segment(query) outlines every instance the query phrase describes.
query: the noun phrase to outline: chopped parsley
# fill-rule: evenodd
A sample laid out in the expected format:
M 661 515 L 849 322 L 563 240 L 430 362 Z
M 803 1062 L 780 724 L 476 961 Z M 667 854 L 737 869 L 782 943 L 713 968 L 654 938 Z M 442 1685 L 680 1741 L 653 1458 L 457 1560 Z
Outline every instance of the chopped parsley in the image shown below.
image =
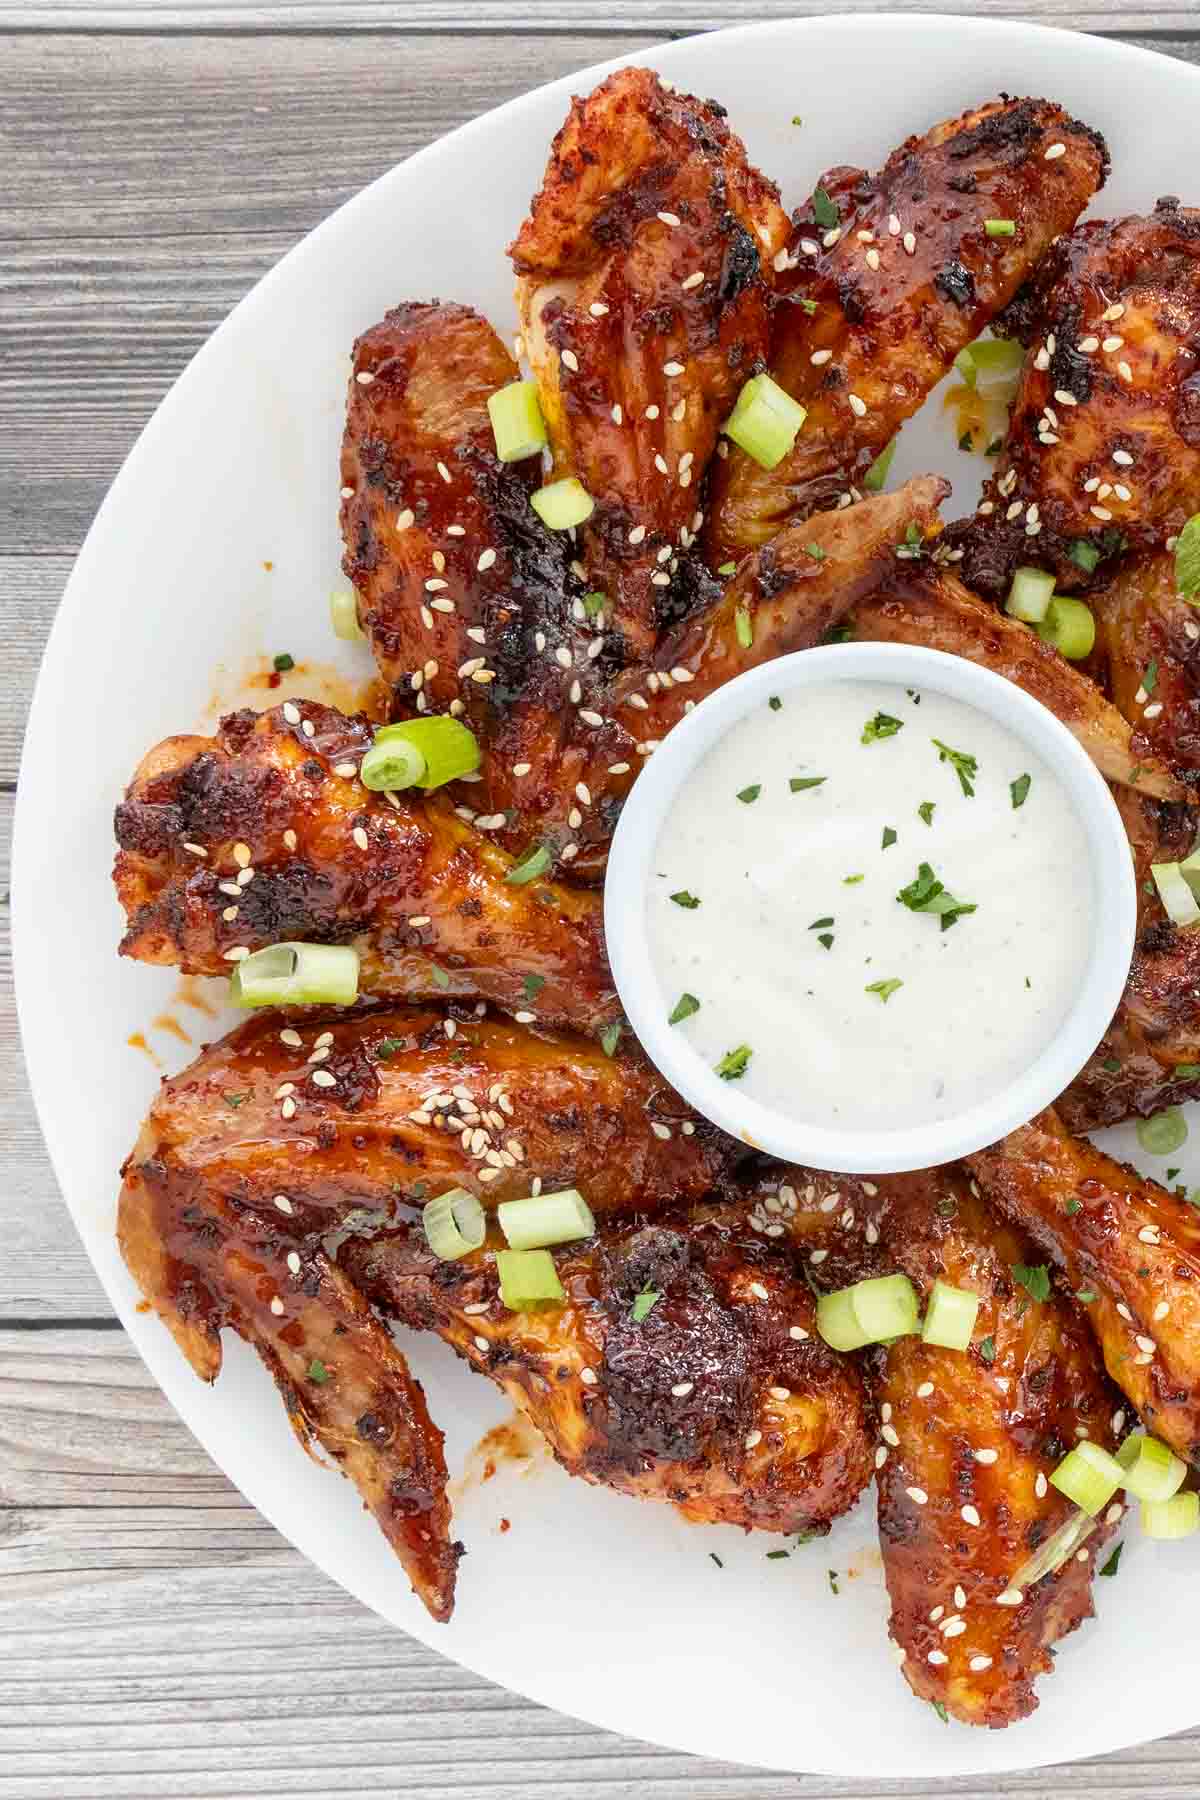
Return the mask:
M 974 446 L 972 432 L 968 429 L 959 437 L 958 444 L 959 451 L 968 452 L 973 451 Z
M 296 666 L 293 657 L 286 652 L 275 656 L 273 660 L 273 667 L 276 673 L 288 673 Z
M 838 1584 L 838 1571 L 831 1569 L 826 1572 L 832 1593 L 837 1596 L 841 1593 Z
M 682 908 L 688 910 L 694 910 L 701 905 L 700 899 L 687 890 L 680 890 L 670 895 L 671 901 Z
M 824 230 L 834 229 L 840 222 L 840 210 L 823 186 L 818 186 L 813 193 L 812 206 L 814 221 Z
M 939 1700 L 931 1701 L 931 1706 L 943 1724 L 948 1724 L 949 1718 L 947 1708 L 943 1702 Z
M 1068 549 L 1070 560 L 1087 573 L 1093 573 L 1101 558 L 1100 550 L 1083 538 L 1073 540 Z
M 782 699 L 777 695 L 773 695 L 769 697 L 768 704 L 772 711 L 779 711 L 782 707 Z
M 934 813 L 936 809 L 936 803 L 929 801 L 924 801 L 917 808 L 918 815 L 928 827 L 932 826 Z
M 617 1021 L 605 1029 L 601 1036 L 600 1042 L 605 1054 L 610 1058 L 614 1056 L 622 1033 L 622 1021 Z
M 942 931 L 948 930 L 961 916 L 977 911 L 977 904 L 960 901 L 946 890 L 928 863 L 921 862 L 915 880 L 897 893 L 896 899 L 910 910 L 939 917 Z
M 1024 803 L 1028 795 L 1031 784 L 1031 777 L 1028 773 L 1024 773 L 1010 783 L 1010 793 L 1013 810 L 1019 809 Z
M 853 873 L 843 878 L 843 885 L 856 885 L 862 882 L 865 878 L 864 873 Z
M 1115 1058 L 1108 1058 L 1103 1061 L 1101 1066 L 1106 1072 L 1113 1073 L 1120 1072 L 1122 1065 L 1119 1059 Z
M 749 612 L 745 607 L 739 606 L 735 611 L 735 630 L 738 643 L 743 649 L 748 649 L 752 646 L 754 636 L 752 619 Z
M 406 1048 L 406 1040 L 398 1037 L 389 1037 L 380 1041 L 374 1052 L 375 1059 L 381 1061 L 388 1060 Z
M 739 1079 L 743 1076 L 753 1053 L 748 1045 L 743 1044 L 725 1054 L 715 1067 L 715 1071 L 721 1079 L 729 1081 Z
M 506 885 L 525 885 L 550 869 L 552 859 L 550 852 L 544 845 L 539 845 L 527 852 L 525 856 L 508 871 L 505 877 Z
M 996 1348 L 993 1337 L 989 1335 L 982 1340 L 979 1347 L 982 1359 L 989 1365 L 994 1363 L 996 1355 Z
M 1011 1266 L 1011 1272 L 1015 1281 L 1026 1290 L 1035 1301 L 1044 1302 L 1049 1299 L 1051 1291 L 1050 1275 L 1046 1265 L 1028 1266 L 1019 1263 Z
M 934 737 L 931 741 L 939 751 L 939 761 L 948 762 L 952 765 L 958 778 L 963 794 L 967 797 L 974 797 L 975 790 L 973 785 L 978 773 L 977 759 L 968 753 L 953 749 Z
M 1175 1178 L 1179 1175 L 1181 1169 L 1178 1166 L 1169 1168 L 1165 1172 L 1165 1178 L 1168 1183 L 1173 1182 Z
M 230 1107 L 236 1109 L 243 1105 L 251 1096 L 251 1091 L 245 1091 L 238 1093 L 226 1092 L 223 1097 Z
M 329 1371 L 326 1365 L 319 1359 L 313 1359 L 310 1363 L 307 1373 L 309 1380 L 316 1385 L 323 1385 L 329 1380 Z
M 829 916 L 820 918 L 812 923 L 808 928 L 810 930 L 824 929 L 833 926 L 835 921 L 833 916 Z
M 524 997 L 526 1001 L 532 1001 L 546 984 L 546 978 L 536 974 L 530 973 L 525 976 L 523 985 Z
M 898 836 L 895 830 L 891 826 L 883 828 L 881 842 L 881 850 L 885 850 L 895 844 L 898 840 Z
M 786 1559 L 790 1557 L 790 1552 L 785 1549 L 780 1549 L 765 1553 L 766 1560 L 773 1560 Z
M 1093 1290 L 1082 1288 L 1076 1292 L 1075 1297 L 1078 1302 L 1085 1305 L 1094 1303 L 1097 1298 L 1096 1294 Z
M 880 980 L 866 986 L 864 990 L 867 994 L 877 994 L 882 1003 L 886 1004 L 892 994 L 905 984 L 898 977 Z
M 817 542 L 813 541 L 808 543 L 805 547 L 806 554 L 813 560 L 820 562 L 826 559 L 827 553 Z
M 661 1296 L 659 1291 L 647 1285 L 634 1298 L 630 1315 L 633 1322 L 640 1323 L 644 1321 L 658 1301 Z
M 809 298 L 799 298 L 797 302 L 809 317 L 815 315 L 817 308 L 817 302 Z M 793 120 L 793 123 L 799 123 L 799 120 Z
M 1098 1575 L 1102 1577 L 1114 1577 L 1118 1572 L 1120 1560 L 1124 1546 L 1124 1541 L 1116 1545 L 1107 1561 L 1098 1569 Z
M 1072 1197 L 1065 1202 L 1064 1210 L 1067 1216 L 1072 1217 L 1079 1213 L 1082 1209 L 1082 1203 L 1078 1198 Z
M 1158 661 L 1152 657 L 1142 672 L 1142 686 L 1148 699 L 1158 685 Z
M 831 949 L 834 942 L 834 937 L 832 933 L 824 932 L 819 934 L 817 940 L 827 951 Z
M 860 741 L 865 745 L 894 736 L 903 728 L 903 722 L 883 712 L 878 712 L 864 726 Z
M 606 602 L 606 597 L 602 592 L 592 591 L 582 596 L 582 603 L 586 617 L 595 617 L 603 608 Z
M 761 784 L 753 784 L 739 791 L 736 796 L 741 803 L 750 804 L 757 800 L 761 792 Z
M 695 1014 L 700 1008 L 700 1002 L 695 996 L 687 992 L 682 992 L 669 1017 L 668 1024 L 674 1025 Z
M 806 791 L 821 785 L 826 781 L 828 777 L 797 777 L 789 779 L 789 788 L 792 793 Z
M 985 450 L 984 454 L 989 457 L 993 457 L 999 454 L 1003 446 L 1003 439 L 999 436 L 990 441 Z

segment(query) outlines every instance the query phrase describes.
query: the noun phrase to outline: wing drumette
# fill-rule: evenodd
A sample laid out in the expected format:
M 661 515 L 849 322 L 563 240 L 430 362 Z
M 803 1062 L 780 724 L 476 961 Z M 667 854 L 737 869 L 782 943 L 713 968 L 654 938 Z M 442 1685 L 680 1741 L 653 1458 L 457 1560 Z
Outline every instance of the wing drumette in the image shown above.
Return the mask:
M 830 1289 L 867 1276 L 902 1270 L 925 1299 L 936 1277 L 975 1293 L 982 1299 L 971 1345 L 966 1352 L 942 1349 L 910 1336 L 870 1353 L 868 1364 L 882 1439 L 875 1453 L 884 1569 L 892 1605 L 891 1634 L 912 1691 L 968 1723 L 1002 1727 L 1034 1710 L 1034 1680 L 1050 1669 L 1056 1641 L 1089 1616 L 1095 1553 L 1114 1528 L 1121 1507 L 1101 1522 L 1082 1559 L 1073 1558 L 1023 1592 L 1013 1589 L 1013 1576 L 1075 1510 L 1047 1481 L 1057 1462 L 1083 1433 L 1109 1447 L 1121 1427 L 1085 1321 L 1071 1302 L 1055 1294 L 1039 1303 L 1015 1280 L 1014 1267 L 1034 1259 L 1028 1239 L 992 1214 L 962 1170 L 947 1168 L 871 1180 L 790 1167 L 765 1173 L 752 1192 L 750 1226 L 794 1245 L 814 1279 Z
M 791 520 L 848 499 L 870 464 L 949 368 L 954 358 L 1005 306 L 1059 233 L 1069 230 L 1105 177 L 1108 156 L 1098 135 L 1046 100 L 996 100 L 904 142 L 875 177 L 849 167 L 831 171 L 796 220 L 787 258 L 792 268 L 776 311 L 770 364 L 773 377 L 809 411 L 791 454 L 767 471 L 738 450 L 717 471 L 706 539 L 713 566 L 767 540 Z M 987 219 L 1011 219 L 1017 228 L 1012 236 L 990 237 L 984 229 Z
M 1010 431 L 974 519 L 961 533 L 967 580 L 980 591 L 996 597 L 1006 591 L 1013 567 L 1027 561 L 1055 570 L 1062 585 L 1079 585 L 1084 573 L 1072 552 L 1082 540 L 1086 554 L 1106 556 L 1127 548 L 1153 549 L 1180 528 L 1194 508 L 1200 470 L 1200 214 L 1164 200 L 1150 217 L 1087 221 L 1053 248 L 1012 317 L 1030 346 L 1012 412 Z
M 579 537 L 588 586 L 604 593 L 629 658 L 644 659 L 652 650 L 660 623 L 676 618 L 710 590 L 701 570 L 685 553 L 699 528 L 697 494 L 720 427 L 745 380 L 760 367 L 768 346 L 768 283 L 789 229 L 774 186 L 747 164 L 743 144 L 728 128 L 721 107 L 666 88 L 650 70 L 625 67 L 573 105 L 552 147 L 545 180 L 511 249 L 524 341 L 536 377 L 554 454 L 554 476 L 576 475 L 597 503 Z
M 500 1303 L 495 1263 L 481 1252 L 451 1265 L 436 1262 L 416 1229 L 403 1229 L 345 1243 L 338 1257 L 359 1287 L 387 1311 L 415 1329 L 436 1331 L 467 1361 L 494 1380 L 537 1425 L 567 1472 L 641 1498 L 666 1500 L 692 1521 L 729 1523 L 784 1533 L 822 1531 L 855 1500 L 871 1473 L 866 1397 L 856 1367 L 827 1349 L 814 1330 L 813 1303 L 807 1286 L 780 1257 L 720 1209 L 707 1207 L 700 1219 L 605 1224 L 596 1238 L 557 1249 L 554 1260 L 567 1298 L 561 1309 L 514 1315 Z

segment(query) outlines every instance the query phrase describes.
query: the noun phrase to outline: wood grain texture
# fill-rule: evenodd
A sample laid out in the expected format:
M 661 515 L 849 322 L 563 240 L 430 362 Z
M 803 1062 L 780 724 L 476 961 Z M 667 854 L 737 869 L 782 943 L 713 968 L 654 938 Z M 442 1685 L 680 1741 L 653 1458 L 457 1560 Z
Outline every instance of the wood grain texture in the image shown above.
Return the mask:
M 403 1796 L 405 1800 L 503 1800 L 530 1791 L 563 1800 L 835 1800 L 931 1793 L 926 1783 L 861 1784 L 732 1768 L 625 1741 L 507 1694 L 369 1616 L 274 1533 L 209 1462 L 162 1397 L 116 1323 L 55 1191 L 20 1068 L 7 935 L 7 855 L 21 733 L 36 666 L 73 555 L 123 456 L 170 382 L 236 300 L 305 230 L 397 158 L 524 88 L 679 31 L 820 9 L 785 0 L 495 0 L 300 0 L 295 4 L 77 4 L 72 0 L 0 8 L 0 151 L 0 929 L 0 1226 L 0 1800 L 262 1800 L 278 1795 Z M 939 1784 L 938 1796 L 1088 1800 L 1191 1800 L 1200 1790 L 1200 1731 L 1097 1762 L 995 1781 Z M 1193 5 L 983 1 L 974 11 L 1105 29 L 1198 61 L 1200 28 Z

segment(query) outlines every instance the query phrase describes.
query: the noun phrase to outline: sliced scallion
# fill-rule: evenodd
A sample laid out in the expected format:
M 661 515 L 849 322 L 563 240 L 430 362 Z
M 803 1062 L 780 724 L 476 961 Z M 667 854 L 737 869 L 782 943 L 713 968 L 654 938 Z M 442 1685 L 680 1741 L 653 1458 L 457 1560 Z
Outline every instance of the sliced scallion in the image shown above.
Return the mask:
M 1012 616 L 1032 624 L 1040 624 L 1045 617 L 1054 593 L 1055 575 L 1030 566 L 1020 566 L 1014 572 L 1004 610 Z
M 1143 1502 L 1158 1503 L 1167 1501 L 1180 1489 L 1187 1472 L 1187 1466 L 1166 1444 L 1144 1432 L 1136 1432 L 1127 1437 L 1116 1453 L 1116 1460 L 1124 1472 L 1123 1485 L 1129 1493 Z
M 549 850 L 543 845 L 539 845 L 530 851 L 507 872 L 505 882 L 510 885 L 525 885 L 547 872 L 550 868 L 552 859 Z
M 429 1201 L 422 1210 L 422 1225 L 429 1247 L 439 1260 L 454 1261 L 481 1247 L 486 1235 L 486 1216 L 479 1200 L 465 1189 L 454 1188 Z
M 1187 1140 L 1188 1126 L 1180 1107 L 1167 1107 L 1150 1117 L 1137 1121 L 1136 1133 L 1140 1146 L 1150 1154 L 1163 1156 L 1173 1153 Z
M 819 1334 L 830 1347 L 841 1352 L 849 1352 L 863 1347 L 872 1340 L 864 1330 L 855 1312 L 853 1302 L 854 1288 L 845 1288 L 819 1297 L 817 1304 L 816 1322 Z
M 529 380 L 519 380 L 499 389 L 488 398 L 487 407 L 492 426 L 497 456 L 500 462 L 507 463 L 522 460 L 541 451 L 549 440 L 538 397 L 536 384 Z
M 871 492 L 880 492 L 885 485 L 895 453 L 898 442 L 898 435 L 892 439 L 867 470 L 862 482 L 863 488 Z
M 1091 609 L 1082 601 L 1056 594 L 1050 601 L 1045 615 L 1038 627 L 1038 635 L 1069 660 L 1080 660 L 1089 655 L 1095 643 L 1095 622 Z
M 863 1281 L 819 1298 L 817 1312 L 817 1323 L 820 1334 L 831 1347 L 842 1350 L 859 1348 L 869 1343 L 884 1342 L 915 1332 L 918 1318 L 918 1303 L 915 1290 L 906 1275 L 894 1274 Z
M 1143 1502 L 1141 1506 L 1141 1523 L 1143 1532 L 1146 1536 L 1163 1541 L 1178 1539 L 1190 1536 L 1200 1528 L 1200 1495 L 1195 1490 L 1176 1494 L 1164 1502 Z
M 460 720 L 444 715 L 436 715 L 379 727 L 373 745 L 363 758 L 358 775 L 367 789 L 396 791 L 413 785 L 429 791 L 479 769 L 481 754 L 477 738 Z
M 962 1351 L 969 1347 L 980 1305 L 980 1297 L 975 1293 L 955 1287 L 938 1278 L 931 1289 L 921 1333 L 922 1341 L 933 1346 Z
M 594 510 L 595 502 L 576 477 L 566 477 L 542 487 L 530 496 L 530 504 L 546 526 L 553 530 L 565 530 L 587 521 Z
M 502 1303 L 508 1310 L 519 1313 L 546 1310 L 562 1305 L 566 1298 L 552 1257 L 547 1249 L 510 1250 L 497 1251 L 496 1261 Z
M 1124 1480 L 1124 1472 L 1119 1463 L 1099 1445 L 1085 1438 L 1074 1446 L 1061 1461 L 1050 1477 L 1051 1484 L 1091 1516 L 1098 1515 Z
M 985 220 L 984 227 L 986 235 L 992 238 L 1001 238 L 1014 236 L 1016 231 L 1016 223 L 1013 219 L 995 218 Z
M 1155 888 L 1171 922 L 1180 927 L 1191 927 L 1200 922 L 1200 905 L 1178 862 L 1151 864 L 1150 871 Z
M 771 379 L 769 375 L 763 373 L 753 377 L 744 384 L 730 416 L 723 427 L 725 434 L 765 469 L 773 469 L 790 451 L 807 415 L 806 410 Z
M 1024 359 L 1024 350 L 1018 341 L 1003 339 L 979 339 L 959 353 L 954 362 L 954 367 L 968 386 L 975 388 L 982 377 L 988 383 L 1011 379 L 1017 374 Z
M 572 1188 L 502 1203 L 497 1210 L 498 1222 L 511 1249 L 518 1251 L 534 1250 L 591 1237 L 596 1230 L 593 1214 L 577 1189 Z
M 329 604 L 331 625 L 335 636 L 344 641 L 362 641 L 366 636 L 359 623 L 357 605 L 357 595 L 351 590 L 338 590 L 331 593 Z
M 352 947 L 299 943 L 282 943 L 265 948 L 241 960 L 234 967 L 230 982 L 229 999 L 232 1005 L 244 1008 L 306 1004 L 352 1005 L 358 996 L 359 955 Z

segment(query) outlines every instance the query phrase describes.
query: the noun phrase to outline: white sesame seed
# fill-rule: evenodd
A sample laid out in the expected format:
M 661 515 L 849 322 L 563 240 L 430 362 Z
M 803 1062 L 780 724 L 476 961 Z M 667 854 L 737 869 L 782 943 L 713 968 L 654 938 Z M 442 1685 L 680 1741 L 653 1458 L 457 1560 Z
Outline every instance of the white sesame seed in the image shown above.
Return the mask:
M 676 361 L 672 360 L 663 365 L 663 374 L 669 377 L 676 377 L 680 375 L 684 372 L 684 365 Z
M 1149 1244 L 1157 1244 L 1161 1241 L 1157 1228 L 1148 1225 L 1141 1228 L 1137 1234 L 1139 1241 Z
M 926 1381 L 918 1386 L 916 1390 L 917 1397 L 922 1398 L 928 1398 L 934 1393 L 934 1384 L 930 1381 Z
M 276 1208 L 282 1213 L 287 1216 L 291 1216 L 294 1211 L 293 1204 L 286 1196 L 280 1195 L 276 1195 L 273 1202 Z
M 296 1103 L 294 1099 L 289 1096 L 282 1101 L 281 1108 L 281 1116 L 286 1120 L 290 1119 L 295 1115 L 296 1109 Z
M 578 360 L 576 355 L 571 349 L 563 349 L 560 354 L 562 364 L 572 372 L 578 372 L 579 366 Z
M 1078 403 L 1077 398 L 1070 390 L 1060 389 L 1054 391 L 1054 399 L 1061 405 L 1067 407 L 1076 407 Z
M 1114 334 L 1104 338 L 1102 347 L 1105 352 L 1112 353 L 1123 347 L 1125 339 L 1119 335 Z
M 1098 505 L 1093 505 L 1089 510 L 1092 515 L 1103 522 L 1110 521 L 1113 515 L 1110 510 Z
M 744 1447 L 749 1450 L 754 1448 L 761 1442 L 762 1432 L 756 1429 L 749 1432 L 744 1439 Z
M 1099 347 L 1100 341 L 1097 336 L 1090 335 L 1079 340 L 1077 347 L 1082 354 L 1093 354 Z
M 1117 365 L 1119 377 L 1127 383 L 1131 383 L 1133 378 L 1131 367 L 1127 361 L 1121 360 Z
M 974 1460 L 981 1465 L 988 1466 L 995 1464 L 998 1459 L 998 1451 L 990 1448 L 985 1448 L 974 1451 Z
M 887 1424 L 881 1428 L 881 1434 L 886 1444 L 893 1448 L 899 1447 L 900 1440 L 897 1432 L 894 1426 Z
M 799 1326 L 793 1326 L 789 1328 L 789 1337 L 795 1341 L 806 1341 L 809 1337 L 808 1331 Z
M 927 1662 L 932 1665 L 937 1666 L 944 1665 L 948 1660 L 947 1656 L 942 1650 L 934 1649 L 929 1652 L 927 1658 Z
M 704 274 L 702 270 L 697 270 L 684 279 L 681 285 L 684 290 L 690 290 L 701 285 L 704 280 Z
M 236 946 L 223 952 L 223 959 L 232 962 L 237 962 L 245 959 L 250 953 L 248 947 L 244 946 Z
M 906 1494 L 915 1504 L 924 1506 L 927 1502 L 928 1496 L 925 1490 L 914 1486 L 905 1489 Z
M 809 1259 L 810 1263 L 815 1266 L 822 1263 L 826 1260 L 828 1253 L 827 1249 L 814 1249 L 810 1254 Z
M 1044 371 L 1049 368 L 1050 361 L 1050 357 L 1045 348 L 1041 347 L 1037 352 L 1034 359 L 1034 365 L 1037 370 Z
M 903 235 L 903 247 L 906 253 L 911 256 L 915 255 L 916 245 L 916 240 L 914 232 L 908 231 Z
M 1170 1304 L 1164 1300 L 1159 1302 L 1155 1307 L 1152 1315 L 1153 1321 L 1158 1322 L 1166 1318 L 1170 1312 Z
M 864 417 L 868 410 L 865 402 L 857 394 L 851 393 L 848 396 L 848 402 L 853 413 L 858 417 Z
M 279 1316 L 283 1314 L 285 1310 L 285 1306 L 283 1301 L 280 1297 L 274 1296 L 270 1303 L 270 1310 L 272 1314 Z
M 595 1371 L 591 1368 L 583 1368 L 580 1372 L 580 1381 L 585 1385 L 591 1386 L 596 1385 L 598 1381 L 598 1377 Z
M 1119 320 L 1124 314 L 1126 309 L 1123 303 L 1117 303 L 1112 304 L 1108 307 L 1102 316 L 1105 322 Z
M 1116 1303 L 1116 1310 L 1119 1316 L 1128 1322 L 1132 1322 L 1132 1314 L 1127 1305 L 1123 1302 Z
M 319 1068 L 313 1071 L 311 1078 L 314 1085 L 325 1088 L 336 1086 L 336 1077 L 327 1070 Z
M 955 1607 L 960 1611 L 966 1607 L 966 1595 L 965 1591 L 961 1585 L 956 1585 L 953 1596 Z
M 1066 154 L 1066 147 L 1064 143 L 1060 142 L 1055 142 L 1048 147 L 1044 154 L 1044 159 L 1049 161 L 1058 159 Z
M 972 1526 L 980 1526 L 981 1520 L 978 1511 L 973 1505 L 963 1505 L 960 1511 L 960 1515 L 964 1522 Z
M 1153 1355 L 1156 1349 L 1156 1345 L 1153 1339 L 1142 1335 L 1135 1335 L 1135 1341 L 1140 1351 L 1149 1355 Z
M 886 1464 L 888 1457 L 888 1450 L 886 1446 L 881 1445 L 876 1449 L 874 1457 L 874 1465 L 877 1470 L 882 1468 Z
M 302 732 L 307 738 L 312 739 L 315 735 L 315 727 L 312 721 L 306 718 L 302 721 L 301 728 Z
M 1123 1506 L 1118 1502 L 1110 1506 L 1105 1515 L 1105 1524 L 1111 1524 L 1116 1523 L 1123 1515 Z
M 1024 1597 L 1022 1590 L 1010 1586 L 997 1596 L 996 1604 L 1007 1606 L 1018 1606 L 1022 1604 Z
M 1039 1471 L 1035 1480 L 1035 1494 L 1038 1499 L 1044 1498 L 1048 1490 L 1048 1482 L 1044 1472 Z
M 636 525 L 628 532 L 628 541 L 632 544 L 640 544 L 645 538 L 647 529 L 645 525 Z
M 589 304 L 589 313 L 594 317 L 602 317 L 608 314 L 610 308 L 604 303 L 599 301 L 595 301 Z
M 1130 488 L 1120 483 L 1116 483 L 1113 487 L 1113 491 L 1119 500 L 1123 502 L 1128 502 L 1132 497 Z
M 359 849 L 364 851 L 369 848 L 369 838 L 364 828 L 360 826 L 354 828 L 353 834 L 353 841 Z
M 945 1640 L 953 1638 L 964 1633 L 967 1629 L 965 1621 L 958 1617 L 952 1616 L 945 1620 L 940 1629 Z
M 368 371 L 358 371 L 355 378 L 357 383 L 364 386 L 369 385 L 375 380 L 374 374 Z
M 969 1669 L 973 1672 L 981 1672 L 992 1666 L 992 1656 L 985 1654 L 979 1654 L 969 1659 Z

